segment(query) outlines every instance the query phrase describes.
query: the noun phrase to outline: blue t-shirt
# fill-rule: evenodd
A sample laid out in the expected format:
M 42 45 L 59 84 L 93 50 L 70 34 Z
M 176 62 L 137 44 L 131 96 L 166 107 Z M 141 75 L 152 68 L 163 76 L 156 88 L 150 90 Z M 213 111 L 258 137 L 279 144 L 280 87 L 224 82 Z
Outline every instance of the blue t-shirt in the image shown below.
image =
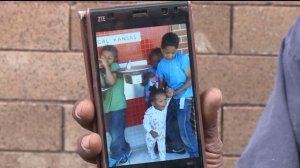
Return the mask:
M 178 89 L 186 83 L 188 78 L 187 77 L 185 73 L 185 72 L 190 66 L 190 62 L 189 55 L 187 54 L 176 52 L 176 53 L 172 60 L 169 60 L 164 58 L 159 62 L 156 74 L 158 78 L 165 80 L 167 84 L 167 86 L 174 90 L 174 91 Z M 173 97 L 173 98 L 177 99 L 182 98 L 188 98 L 193 97 L 193 92 L 192 85 L 185 90 Z

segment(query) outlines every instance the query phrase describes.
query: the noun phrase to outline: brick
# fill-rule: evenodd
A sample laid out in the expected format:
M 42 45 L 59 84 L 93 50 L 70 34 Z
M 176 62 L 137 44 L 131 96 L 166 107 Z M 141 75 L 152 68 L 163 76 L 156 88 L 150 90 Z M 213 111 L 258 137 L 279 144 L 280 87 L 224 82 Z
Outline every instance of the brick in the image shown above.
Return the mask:
M 181 36 L 180 38 L 180 42 L 187 42 L 187 36 Z
M 186 29 L 186 24 L 180 24 L 180 28 L 184 30 Z
M 82 53 L 57 53 L 53 52 L 49 53 L 45 52 L 0 52 L 0 75 L 0 96 L 3 99 L 28 99 L 51 100 L 74 100 L 81 99 L 88 96 L 88 90 L 83 56 Z
M 239 158 L 235 157 L 224 157 L 224 163 L 223 168 L 234 168 L 236 163 L 237 162 Z
M 171 31 L 172 29 L 172 31 L 176 31 L 180 30 L 180 25 L 176 24 L 177 25 L 172 25 Z
M 224 124 L 223 131 L 224 154 L 239 155 L 243 152 L 252 134 L 252 133 L 256 127 L 256 125 L 264 109 L 265 108 L 257 107 L 225 107 L 224 110 Z
M 80 2 L 82 3 L 77 3 L 71 6 L 71 46 L 72 50 L 82 50 L 82 45 L 80 31 L 80 22 L 79 17 L 77 12 L 81 10 L 84 10 L 88 8 L 102 8 L 111 7 L 122 6 L 138 4 L 147 3 L 156 3 L 160 1 L 130 1 L 125 2 L 119 1 L 115 2 L 111 2 L 107 3 L 102 2 L 94 3 L 88 3 Z
M 223 113 L 221 109 L 222 109 L 222 107 L 218 109 L 217 124 L 219 136 L 221 139 L 222 141 L 222 114 L 223 116 L 222 112 Z
M 230 25 L 230 7 L 226 6 L 196 5 L 192 6 L 193 15 L 194 35 L 195 39 L 196 51 L 198 53 L 229 53 Z
M 64 146 L 66 151 L 76 151 L 77 147 L 77 139 L 82 135 L 90 133 L 91 132 L 87 130 L 82 128 L 73 118 L 72 115 L 73 105 L 65 105 L 64 108 L 64 125 L 65 123 L 64 132 Z
M 57 151 L 61 149 L 62 145 L 61 133 L 62 133 L 61 127 L 62 125 L 62 108 L 57 105 L 42 104 L 16 103 L 0 103 L 0 134 L 4 136 L 0 136 L 0 149 L 11 150 L 39 150 Z
M 284 36 L 295 21 L 299 14 L 300 7 L 257 7 L 243 6 L 234 7 L 234 17 L 233 40 L 233 53 L 237 53 L 256 54 L 256 53 L 263 54 L 278 54 L 281 42 Z
M 180 52 L 185 53 L 189 53 L 189 50 L 188 49 L 184 49 Z
M 87 168 L 90 164 L 81 159 L 79 155 L 75 153 L 40 153 L 18 152 L 0 152 L 0 157 L 1 167 L 10 168 L 22 167 L 23 168 L 66 168 L 70 167 L 75 168 Z
M 272 89 L 273 88 L 277 62 L 277 57 L 270 57 L 258 56 L 254 57 L 250 56 L 219 56 L 209 55 L 211 56 L 198 55 L 197 59 L 198 63 L 199 87 L 203 90 L 211 87 L 215 87 L 220 88 L 223 94 L 223 103 L 244 104 L 264 104 L 267 100 Z
M 69 50 L 69 7 L 67 3 L 56 3 L 34 2 L 28 3 L 20 2 L 18 3 L 1 3 L 0 8 L 0 16 L 1 20 L 0 31 L 0 36 L 2 40 L 0 42 L 1 49 L 18 49 L 41 50 Z
M 176 36 L 186 36 L 187 35 L 187 31 L 185 30 L 179 30 L 175 31 L 172 31 L 178 35 Z
M 179 49 L 182 48 L 188 48 L 188 43 L 180 43 L 178 47 Z

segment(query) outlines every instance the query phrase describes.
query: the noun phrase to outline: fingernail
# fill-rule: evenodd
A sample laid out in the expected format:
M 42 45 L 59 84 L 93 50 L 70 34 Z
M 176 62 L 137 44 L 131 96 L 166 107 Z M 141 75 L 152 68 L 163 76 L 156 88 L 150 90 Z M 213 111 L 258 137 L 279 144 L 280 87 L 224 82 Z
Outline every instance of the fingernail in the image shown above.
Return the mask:
M 88 135 L 84 137 L 83 138 L 81 144 L 82 148 L 86 151 L 90 151 L 90 136 Z
M 75 110 L 75 114 L 78 119 L 81 119 L 80 115 L 81 111 L 82 110 L 77 107 Z

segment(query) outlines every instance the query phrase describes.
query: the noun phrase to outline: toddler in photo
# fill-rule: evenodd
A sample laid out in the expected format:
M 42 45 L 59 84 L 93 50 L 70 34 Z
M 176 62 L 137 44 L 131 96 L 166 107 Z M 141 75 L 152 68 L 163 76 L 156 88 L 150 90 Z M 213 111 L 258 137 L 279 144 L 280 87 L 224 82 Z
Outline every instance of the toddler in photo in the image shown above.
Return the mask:
M 154 151 L 155 144 L 157 143 L 158 147 L 159 155 L 161 161 L 162 161 L 166 159 L 166 146 L 165 142 L 166 138 L 166 122 L 167 108 L 170 101 L 170 98 L 173 94 L 172 90 L 166 89 L 167 93 L 163 89 L 159 89 L 153 88 L 151 90 L 150 99 L 152 106 L 147 109 L 144 116 L 143 124 L 146 131 L 146 142 L 148 150 L 148 152 L 150 156 L 153 160 L 157 158 L 157 157 Z

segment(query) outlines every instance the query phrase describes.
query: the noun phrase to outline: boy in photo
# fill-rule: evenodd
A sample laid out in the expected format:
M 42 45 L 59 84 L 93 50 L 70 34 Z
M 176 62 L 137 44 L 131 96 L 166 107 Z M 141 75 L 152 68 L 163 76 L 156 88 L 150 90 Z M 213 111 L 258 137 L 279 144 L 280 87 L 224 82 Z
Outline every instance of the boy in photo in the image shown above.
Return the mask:
M 117 62 L 118 55 L 118 51 L 116 47 L 112 45 L 107 45 L 102 47 L 101 57 L 99 61 L 101 66 L 104 68 L 105 72 L 100 74 L 101 83 L 102 87 L 108 85 L 109 89 L 103 92 L 103 107 L 105 115 L 105 119 L 107 130 L 110 135 L 112 140 L 110 146 L 110 152 L 109 165 L 110 167 L 118 165 L 126 164 L 128 162 L 128 158 L 131 153 L 130 145 L 126 142 L 125 137 L 125 120 L 126 104 L 126 100 L 124 92 L 124 81 L 123 76 L 116 71 L 120 68 Z
M 167 108 L 170 101 L 170 97 L 172 96 L 173 92 L 167 90 L 167 94 L 163 89 L 159 89 L 153 88 L 151 90 L 150 99 L 152 106 L 147 109 L 144 116 L 143 124 L 146 131 L 146 142 L 148 150 L 149 156 L 150 154 L 151 159 L 155 160 L 157 157 L 154 151 L 155 144 L 157 143 L 158 147 L 159 157 L 161 161 L 167 160 L 166 159 L 166 146 L 165 142 L 166 136 L 166 122 Z
M 179 38 L 175 33 L 169 32 L 164 35 L 162 39 L 161 46 L 162 51 L 165 57 L 159 62 L 157 70 L 157 75 L 159 79 L 159 85 L 162 89 L 164 81 L 173 93 L 173 96 L 170 102 L 167 114 L 167 135 L 170 139 L 173 145 L 172 149 L 169 149 L 170 153 L 179 148 L 179 140 L 173 124 L 177 117 L 180 135 L 185 147 L 186 151 L 189 153 L 190 157 L 199 157 L 198 148 L 198 144 L 196 135 L 192 128 L 191 122 L 190 121 L 192 112 L 193 100 L 193 95 L 192 82 L 190 68 L 190 62 L 189 55 L 187 54 L 176 52 L 179 45 Z

